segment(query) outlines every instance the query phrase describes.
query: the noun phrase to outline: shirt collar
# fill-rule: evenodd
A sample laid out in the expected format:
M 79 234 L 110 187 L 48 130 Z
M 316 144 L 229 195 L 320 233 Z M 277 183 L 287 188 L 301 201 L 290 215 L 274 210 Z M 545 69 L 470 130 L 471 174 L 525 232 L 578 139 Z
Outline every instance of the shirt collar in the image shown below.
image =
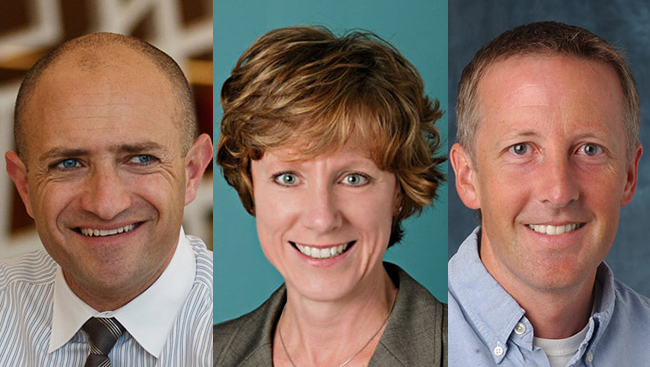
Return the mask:
M 196 261 L 190 244 L 181 228 L 177 247 L 170 263 L 158 279 L 144 292 L 124 306 L 114 311 L 98 312 L 77 297 L 68 285 L 59 266 L 56 272 L 53 299 L 53 308 L 52 331 L 48 353 L 58 349 L 70 340 L 90 317 L 115 317 L 135 340 L 150 354 L 159 358 L 179 312 L 191 290 L 196 273 Z
M 477 227 L 461 245 L 458 251 L 449 262 L 448 273 L 449 291 L 453 293 L 469 319 L 477 330 L 477 334 L 481 337 L 490 350 L 497 363 L 503 359 L 507 351 L 507 340 L 517 324 L 523 316 L 525 311 L 497 282 L 487 271 L 481 262 L 478 252 L 478 243 L 480 236 L 480 227 Z M 495 348 L 502 348 L 500 353 L 494 353 Z
M 604 261 L 597 269 L 596 277 L 596 281 L 599 285 L 601 290 L 600 294 L 600 298 L 595 300 L 594 314 L 592 316 L 593 323 L 597 331 L 592 343 L 592 348 L 594 348 L 603 334 L 613 316 L 616 302 L 616 289 L 615 280 L 612 271 Z
M 533 335 L 532 324 L 524 317 L 525 311 L 500 285 L 487 271 L 480 259 L 478 245 L 481 234 L 481 228 L 477 227 L 461 245 L 458 251 L 449 262 L 448 273 L 449 290 L 461 306 L 466 318 L 471 322 L 477 333 L 491 351 L 497 364 L 506 356 L 509 338 L 515 338 L 514 342 L 520 346 L 532 349 Z M 581 347 L 581 353 L 586 349 L 586 342 L 590 340 L 596 327 L 596 335 L 591 346 L 593 348 L 604 331 L 613 313 L 615 301 L 615 294 L 613 274 L 604 262 L 598 267 L 596 279 L 602 287 L 601 299 L 596 300 L 594 313 L 589 323 L 589 329 L 585 342 Z M 513 331 L 520 321 L 527 330 L 521 335 L 516 335 Z M 494 353 L 495 348 L 502 348 L 502 353 Z

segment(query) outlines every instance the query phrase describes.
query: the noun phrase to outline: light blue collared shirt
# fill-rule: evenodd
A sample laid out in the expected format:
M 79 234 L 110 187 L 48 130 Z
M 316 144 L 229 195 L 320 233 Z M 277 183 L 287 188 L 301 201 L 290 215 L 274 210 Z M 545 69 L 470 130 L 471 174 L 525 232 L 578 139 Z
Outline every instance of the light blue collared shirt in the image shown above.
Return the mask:
M 533 328 L 519 304 L 505 291 L 487 271 L 479 258 L 478 243 L 480 236 L 479 226 L 463 243 L 448 264 L 449 329 L 449 367 L 484 366 L 516 367 L 527 366 L 550 367 L 549 361 L 543 350 L 533 345 Z M 572 357 L 567 366 L 608 366 L 650 366 L 650 301 L 615 279 L 609 267 L 603 262 L 597 270 L 596 280 L 602 288 L 602 296 L 595 304 L 594 312 L 589 320 L 587 333 L 576 354 Z

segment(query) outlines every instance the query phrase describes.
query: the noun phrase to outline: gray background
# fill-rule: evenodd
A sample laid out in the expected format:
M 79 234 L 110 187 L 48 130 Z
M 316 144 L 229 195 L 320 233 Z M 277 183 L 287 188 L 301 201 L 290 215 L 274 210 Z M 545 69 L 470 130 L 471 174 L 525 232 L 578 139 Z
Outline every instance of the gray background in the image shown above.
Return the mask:
M 482 45 L 506 30 L 528 22 L 551 20 L 583 27 L 603 38 L 619 49 L 623 50 L 636 81 L 641 100 L 641 141 L 645 150 L 640 162 L 637 190 L 631 204 L 622 208 L 619 227 L 615 242 L 606 260 L 617 278 L 645 296 L 650 296 L 650 282 L 645 281 L 650 277 L 650 245 L 645 234 L 650 224 L 648 217 L 650 202 L 650 128 L 648 124 L 650 105 L 650 3 L 644 0 L 619 0 L 561 1 L 553 0 L 530 2 L 515 0 L 485 1 L 467 0 L 449 0 L 449 146 L 456 142 L 456 119 L 453 108 L 456 104 L 458 80 L 463 69 Z M 477 224 L 476 214 L 461 203 L 455 188 L 453 171 L 449 165 L 449 233 L 448 253 L 450 258 L 457 251 L 458 247 Z

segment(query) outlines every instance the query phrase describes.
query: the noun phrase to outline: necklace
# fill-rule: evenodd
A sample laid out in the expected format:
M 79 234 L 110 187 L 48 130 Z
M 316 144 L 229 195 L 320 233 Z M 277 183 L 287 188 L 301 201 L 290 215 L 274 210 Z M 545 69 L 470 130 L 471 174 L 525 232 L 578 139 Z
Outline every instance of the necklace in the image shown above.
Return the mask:
M 344 367 L 350 362 L 367 347 L 372 340 L 376 337 L 388 321 L 391 315 L 397 298 L 397 294 L 396 293 L 387 316 L 384 320 L 380 326 L 371 337 L 357 352 L 344 362 L 337 367 Z M 290 356 L 283 339 L 280 324 L 278 321 L 278 331 L 283 349 L 290 362 L 293 367 L 297 367 Z M 280 318 L 282 318 L 284 311 L 284 306 Z

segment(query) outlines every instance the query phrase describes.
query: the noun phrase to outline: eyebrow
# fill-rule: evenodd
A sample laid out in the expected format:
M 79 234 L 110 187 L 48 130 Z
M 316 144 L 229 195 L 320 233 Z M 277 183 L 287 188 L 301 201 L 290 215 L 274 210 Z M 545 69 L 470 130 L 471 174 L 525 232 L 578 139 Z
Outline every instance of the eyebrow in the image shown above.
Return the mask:
M 91 153 L 91 149 L 77 148 L 71 148 L 55 147 L 42 154 L 39 158 L 41 161 L 58 158 L 75 157 L 88 155 Z M 142 142 L 144 143 L 121 144 L 109 147 L 109 151 L 116 152 L 137 153 L 149 151 L 165 150 L 164 146 L 154 142 Z

